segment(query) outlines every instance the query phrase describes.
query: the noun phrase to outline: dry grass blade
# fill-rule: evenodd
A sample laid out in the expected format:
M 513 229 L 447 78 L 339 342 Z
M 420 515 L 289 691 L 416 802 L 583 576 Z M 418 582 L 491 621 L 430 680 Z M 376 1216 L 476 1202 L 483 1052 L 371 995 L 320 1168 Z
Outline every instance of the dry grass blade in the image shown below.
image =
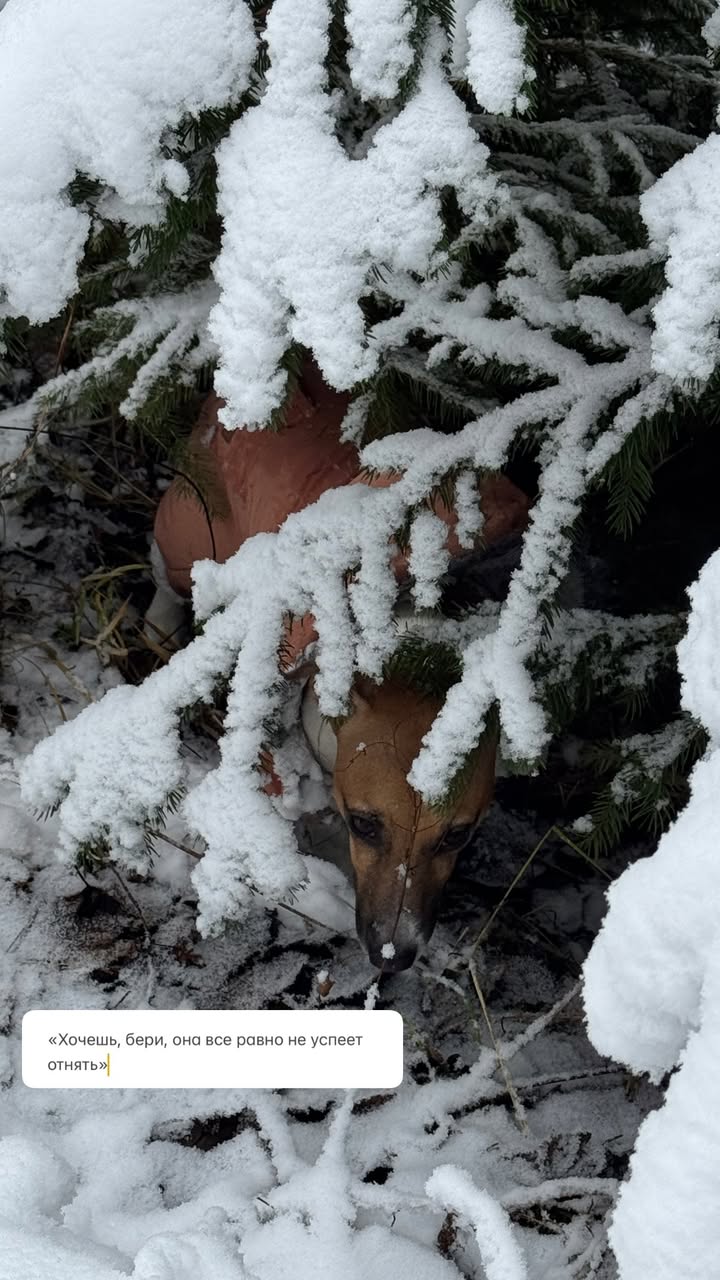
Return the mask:
M 61 718 L 64 723 L 68 720 L 63 706 L 61 697 L 47 673 L 40 664 L 25 654 L 25 659 L 31 666 L 37 670 L 49 691 L 52 698 L 56 705 Z
M 52 644 L 48 641 L 35 639 L 28 635 L 19 635 L 20 647 L 15 648 L 6 656 L 10 657 L 21 656 L 28 661 L 33 662 L 27 656 L 27 650 L 39 649 L 46 657 L 63 675 L 74 690 L 78 693 L 90 704 L 94 701 L 93 696 L 68 665 L 60 659 Z M 43 678 L 47 679 L 46 675 L 35 662 L 31 663 L 43 674 Z
M 76 303 L 72 301 L 68 309 L 68 315 L 58 348 L 55 364 L 54 371 L 56 377 L 61 371 L 74 319 Z
M 564 842 L 598 874 L 610 882 L 613 878 L 605 869 L 565 833 L 561 828 L 555 826 L 551 828 L 551 832 Z
M 578 856 L 588 863 L 595 873 L 602 876 L 610 882 L 613 878 L 560 828 L 553 824 L 545 833 L 533 848 L 494 909 L 478 935 L 471 948 L 470 955 L 472 956 L 485 940 L 496 918 L 548 839 L 555 837 L 563 841 Z
M 552 826 L 546 832 L 530 853 L 513 879 L 481 930 L 471 948 L 470 955 L 472 957 L 485 940 L 494 921 L 512 893 L 531 865 L 542 847 L 554 831 Z
M 473 983 L 500 1070 L 512 1104 L 515 1117 L 520 1132 L 527 1136 L 530 1132 L 525 1109 L 515 1087 L 508 1067 L 495 1034 L 494 1030 L 477 972 L 474 959 L 470 959 L 469 968 Z
M 98 634 L 94 638 L 81 637 L 81 643 L 100 649 L 108 639 L 113 636 L 126 612 L 130 603 L 129 597 L 120 604 L 120 605 L 111 618 Z
M 117 880 L 136 913 L 142 924 L 146 939 L 149 944 L 150 941 L 150 933 L 146 919 L 139 902 L 120 872 L 115 866 L 111 866 L 110 870 Z

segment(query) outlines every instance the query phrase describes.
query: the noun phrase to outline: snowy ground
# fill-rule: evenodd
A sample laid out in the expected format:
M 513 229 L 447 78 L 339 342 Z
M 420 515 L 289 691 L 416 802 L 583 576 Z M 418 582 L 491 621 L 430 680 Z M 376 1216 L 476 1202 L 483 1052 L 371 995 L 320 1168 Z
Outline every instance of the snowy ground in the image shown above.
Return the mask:
M 248 921 L 217 941 L 201 942 L 195 931 L 189 854 L 161 841 L 153 879 L 128 882 L 107 871 L 83 879 L 54 857 L 53 822 L 39 823 L 20 808 L 15 763 L 40 737 L 120 678 L 87 646 L 75 651 L 57 636 L 69 617 L 66 585 L 92 564 L 91 522 L 79 495 L 63 509 L 54 506 L 40 542 L 37 514 L 7 514 L 4 570 L 6 623 L 0 759 L 0 1280 L 101 1280 L 121 1275 L 143 1280 L 295 1280 L 394 1273 L 420 1280 L 508 1275 L 484 1269 L 470 1219 L 429 1200 L 424 1184 L 438 1165 L 457 1165 L 507 1208 L 531 1280 L 581 1280 L 615 1275 L 605 1243 L 605 1222 L 642 1117 L 660 1100 L 657 1092 L 596 1055 L 586 1039 L 574 983 L 603 909 L 604 881 L 550 840 L 494 920 L 476 967 L 493 1034 L 467 968 L 471 946 L 548 824 L 495 804 L 476 848 L 461 867 L 426 958 L 408 973 L 382 978 L 379 1005 L 400 1009 L 407 1027 L 404 1086 L 389 1095 L 355 1094 L 347 1128 L 325 1147 L 340 1096 L 312 1091 L 47 1091 L 26 1089 L 20 1079 L 20 1023 L 28 1008 L 259 1008 L 362 1007 L 374 975 L 352 929 L 351 890 L 335 870 L 314 862 L 311 888 L 295 901 L 296 915 L 259 901 Z M 188 744 L 193 769 L 202 770 L 214 747 L 200 735 Z M 182 844 L 186 834 L 172 820 L 167 833 Z

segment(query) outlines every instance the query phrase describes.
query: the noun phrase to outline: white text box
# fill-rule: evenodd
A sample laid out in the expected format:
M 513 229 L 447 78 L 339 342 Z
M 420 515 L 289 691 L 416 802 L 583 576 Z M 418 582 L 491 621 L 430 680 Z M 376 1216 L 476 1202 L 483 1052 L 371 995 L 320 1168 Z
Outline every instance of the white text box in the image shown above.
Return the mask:
M 36 1088 L 355 1088 L 389 1089 L 400 1085 L 403 1073 L 403 1027 L 401 1015 L 392 1010 L 368 1011 L 329 1010 L 307 1011 L 156 1011 L 34 1010 L 25 1014 L 22 1025 L 22 1074 L 25 1085 Z

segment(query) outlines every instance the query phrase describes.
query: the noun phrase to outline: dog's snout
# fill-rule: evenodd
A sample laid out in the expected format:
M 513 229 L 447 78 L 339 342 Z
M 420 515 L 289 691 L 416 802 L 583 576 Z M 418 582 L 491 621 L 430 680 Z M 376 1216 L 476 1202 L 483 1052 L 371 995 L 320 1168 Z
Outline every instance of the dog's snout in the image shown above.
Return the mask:
M 401 949 L 395 948 L 393 943 L 392 954 L 388 954 L 390 948 L 385 948 L 385 954 L 382 947 L 368 945 L 368 954 L 371 962 L 375 967 L 380 968 L 387 972 L 399 972 L 410 968 L 416 959 L 417 951 L 417 945 L 407 946 Z
M 407 924 L 394 928 L 373 924 L 363 927 L 359 925 L 358 933 L 366 947 L 371 964 L 385 972 L 395 973 L 405 970 L 412 966 L 417 956 L 419 944 L 426 940 L 423 930 L 412 921 L 408 920 Z

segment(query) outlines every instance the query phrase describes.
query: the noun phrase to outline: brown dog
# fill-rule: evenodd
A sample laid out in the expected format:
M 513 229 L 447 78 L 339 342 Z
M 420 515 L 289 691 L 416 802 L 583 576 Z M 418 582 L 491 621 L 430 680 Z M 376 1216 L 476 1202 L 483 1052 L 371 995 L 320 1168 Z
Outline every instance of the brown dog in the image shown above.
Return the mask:
M 314 753 L 333 775 L 335 800 L 348 828 L 356 895 L 356 927 L 373 963 L 393 972 L 411 966 L 420 943 L 431 938 L 442 894 L 461 849 L 468 843 L 492 799 L 495 768 L 495 744 L 488 743 L 478 753 L 462 795 L 447 814 L 428 808 L 407 782 L 407 774 L 442 704 L 389 679 L 381 687 L 361 678 L 353 689 L 353 711 L 336 732 L 319 716 L 311 679 L 303 701 L 303 722 Z M 156 545 L 168 589 L 188 593 L 192 563 L 208 556 L 223 562 L 255 533 L 276 530 L 288 514 L 312 503 L 328 488 L 362 481 L 356 449 L 340 441 L 340 426 L 349 401 L 323 384 L 316 368 L 309 362 L 280 432 L 223 431 L 216 418 L 221 402 L 210 396 L 194 434 L 194 447 L 205 452 L 205 473 L 209 462 L 220 513 L 214 518 L 183 488 L 173 485 L 160 503 L 155 524 Z M 489 478 L 480 488 L 486 543 L 526 527 L 528 499 L 503 476 Z M 283 669 L 294 666 L 315 634 L 311 616 L 294 623 L 284 647 Z M 434 508 L 448 525 L 448 549 L 455 555 L 460 549 L 454 533 L 456 514 L 438 502 Z M 282 789 L 267 756 L 264 761 L 270 777 L 265 790 L 274 795 Z M 407 571 L 404 556 L 394 562 L 398 578 Z M 375 477 L 371 484 L 391 484 L 392 477 Z M 156 607 L 153 617 L 156 628 L 161 612 Z
M 437 811 L 425 805 L 407 781 L 407 774 L 441 706 L 441 701 L 423 696 L 391 678 L 379 686 L 361 677 L 353 689 L 351 714 L 335 731 L 318 714 L 312 686 L 308 685 L 303 706 L 303 724 L 311 747 L 322 764 L 333 774 L 333 796 L 347 827 L 356 896 L 356 929 L 373 963 L 389 972 L 405 969 L 413 963 L 419 946 L 430 938 L 436 922 L 443 890 L 463 848 L 469 843 L 493 796 L 496 744 L 488 738 L 478 752 L 464 790 L 449 810 Z

